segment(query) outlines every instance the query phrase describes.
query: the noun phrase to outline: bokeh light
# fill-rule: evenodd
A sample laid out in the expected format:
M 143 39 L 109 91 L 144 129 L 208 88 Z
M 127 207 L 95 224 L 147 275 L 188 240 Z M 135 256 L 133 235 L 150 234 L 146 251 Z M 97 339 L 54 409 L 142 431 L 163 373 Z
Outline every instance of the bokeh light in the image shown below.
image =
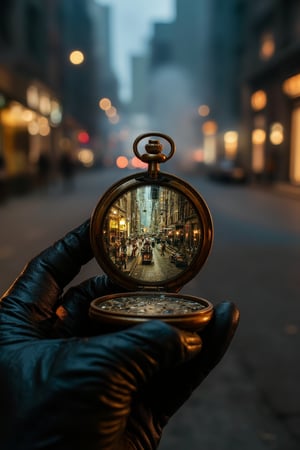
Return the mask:
M 119 156 L 118 158 L 117 156 L 116 162 L 116 166 L 121 169 L 126 169 L 124 168 L 128 167 L 129 162 L 127 157 L 123 156 Z
M 251 106 L 253 110 L 257 111 L 261 110 L 266 107 L 267 101 L 267 97 L 265 91 L 261 90 L 257 90 L 259 91 L 254 92 L 251 97 Z
M 70 53 L 69 58 L 70 62 L 74 65 L 79 65 L 83 63 L 84 61 L 84 54 L 79 50 L 75 50 Z
M 88 148 L 83 148 L 79 150 L 78 155 L 78 159 L 85 167 L 89 167 L 93 166 L 94 162 L 94 155 L 93 151 Z
M 209 115 L 210 111 L 210 107 L 209 109 L 208 105 L 200 105 L 198 108 L 198 113 L 201 117 L 205 117 Z
M 109 110 L 110 109 L 112 105 L 111 104 L 111 100 L 109 98 L 105 97 L 104 97 L 100 99 L 99 104 L 100 109 L 104 110 L 105 111 Z

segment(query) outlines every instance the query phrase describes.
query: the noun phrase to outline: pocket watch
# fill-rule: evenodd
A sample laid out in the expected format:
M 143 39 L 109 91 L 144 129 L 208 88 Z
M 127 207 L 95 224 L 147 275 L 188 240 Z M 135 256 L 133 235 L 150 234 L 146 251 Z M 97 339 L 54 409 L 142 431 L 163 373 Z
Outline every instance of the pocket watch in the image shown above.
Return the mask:
M 167 162 L 175 153 L 175 143 L 171 137 L 159 132 L 149 132 L 138 136 L 133 143 L 133 151 L 136 157 L 148 165 L 147 170 L 132 174 L 113 184 L 100 198 L 91 216 L 90 233 L 91 246 L 96 260 L 104 272 L 124 289 L 123 293 L 106 295 L 92 300 L 89 310 L 89 317 L 102 329 L 117 330 L 150 320 L 161 320 L 186 330 L 197 331 L 203 329 L 213 315 L 213 306 L 211 302 L 203 298 L 180 293 L 183 286 L 197 274 L 207 259 L 211 249 L 213 240 L 213 222 L 208 206 L 199 192 L 183 179 L 160 170 L 160 165 Z

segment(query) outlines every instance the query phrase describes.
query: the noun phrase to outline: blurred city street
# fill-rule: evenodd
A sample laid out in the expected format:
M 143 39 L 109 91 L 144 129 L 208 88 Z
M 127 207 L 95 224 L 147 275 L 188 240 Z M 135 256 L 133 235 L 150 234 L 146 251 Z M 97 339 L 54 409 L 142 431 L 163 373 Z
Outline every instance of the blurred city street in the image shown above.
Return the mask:
M 203 195 L 211 211 L 214 223 L 215 237 L 212 251 L 205 265 L 195 278 L 182 288 L 182 292 L 206 298 L 215 304 L 225 300 L 235 301 L 241 312 L 240 324 L 232 345 L 222 361 L 168 424 L 159 448 L 163 450 L 198 450 L 204 448 L 208 450 L 297 450 L 300 446 L 300 361 L 299 357 L 300 337 L 300 280 L 299 273 L 300 251 L 300 199 L 292 198 L 266 186 L 215 183 L 195 172 L 175 174 L 185 179 Z M 0 260 L 1 268 L 0 289 L 1 293 L 8 287 L 29 259 L 90 216 L 100 196 L 116 181 L 132 172 L 116 169 L 93 169 L 76 174 L 73 188 L 66 190 L 59 181 L 42 190 L 10 198 L 0 204 Z M 101 272 L 95 261 L 91 261 L 81 272 L 73 284 Z

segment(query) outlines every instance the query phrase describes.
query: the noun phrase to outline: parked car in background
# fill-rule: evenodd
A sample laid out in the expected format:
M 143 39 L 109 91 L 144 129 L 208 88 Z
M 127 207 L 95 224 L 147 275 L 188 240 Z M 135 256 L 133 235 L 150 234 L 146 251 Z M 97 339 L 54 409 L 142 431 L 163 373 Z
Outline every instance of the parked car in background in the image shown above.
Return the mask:
M 186 267 L 187 265 L 187 260 L 186 256 L 179 252 L 172 252 L 169 257 L 170 261 L 176 265 L 176 267 Z
M 211 166 L 208 172 L 209 178 L 213 180 L 222 182 L 245 183 L 248 179 L 248 175 L 246 169 L 240 164 L 233 160 L 227 159 L 221 159 Z

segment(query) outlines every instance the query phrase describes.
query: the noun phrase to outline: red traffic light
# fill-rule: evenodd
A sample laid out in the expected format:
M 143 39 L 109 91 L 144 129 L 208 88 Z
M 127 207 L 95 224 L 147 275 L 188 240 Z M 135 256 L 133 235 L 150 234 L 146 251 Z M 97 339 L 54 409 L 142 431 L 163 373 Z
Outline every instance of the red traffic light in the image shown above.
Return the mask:
M 79 143 L 83 144 L 87 144 L 89 142 L 90 138 L 89 134 L 85 131 L 82 131 L 78 133 L 77 138 Z

